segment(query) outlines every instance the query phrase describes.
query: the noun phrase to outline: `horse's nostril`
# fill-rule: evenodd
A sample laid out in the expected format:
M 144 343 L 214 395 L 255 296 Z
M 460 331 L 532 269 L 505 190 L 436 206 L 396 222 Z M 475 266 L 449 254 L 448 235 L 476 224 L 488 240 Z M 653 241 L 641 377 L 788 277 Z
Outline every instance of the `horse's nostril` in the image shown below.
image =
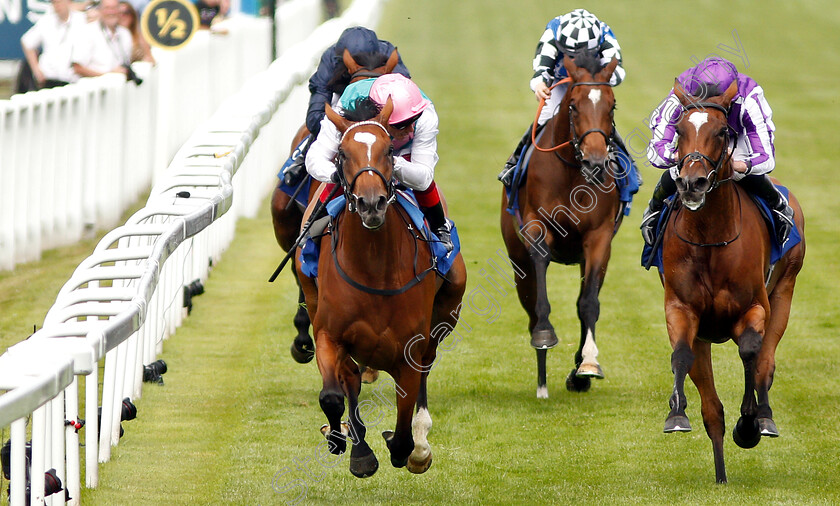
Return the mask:
M 681 177 L 679 177 L 675 179 L 675 183 L 679 192 L 684 192 L 687 190 L 687 186 L 684 179 Z
M 699 192 L 704 192 L 708 190 L 710 186 L 710 182 L 708 178 L 702 177 L 696 180 L 694 184 L 695 190 Z
M 364 213 L 368 211 L 369 207 L 368 203 L 367 202 L 364 198 L 364 197 L 359 196 L 356 200 L 357 207 L 359 211 L 359 212 Z
M 377 203 L 376 207 L 377 211 L 384 211 L 387 205 L 387 199 L 384 195 L 379 197 Z

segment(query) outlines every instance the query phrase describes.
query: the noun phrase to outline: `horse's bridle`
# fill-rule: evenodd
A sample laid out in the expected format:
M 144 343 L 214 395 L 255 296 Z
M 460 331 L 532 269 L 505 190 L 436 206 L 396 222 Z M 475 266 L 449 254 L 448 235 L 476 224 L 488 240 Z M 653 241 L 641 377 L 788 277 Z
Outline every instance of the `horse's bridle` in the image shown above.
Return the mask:
M 732 180 L 732 176 L 722 180 L 718 179 L 719 171 L 726 161 L 731 158 L 732 154 L 728 149 L 730 138 L 729 127 L 727 123 L 726 135 L 720 155 L 717 161 L 713 160 L 708 156 L 696 150 L 683 156 L 676 165 L 679 171 L 687 163 L 699 162 L 707 169 L 712 168 L 707 173 L 707 177 L 711 182 L 711 184 L 704 194 L 708 193 L 724 183 Z M 709 102 L 693 102 L 684 106 L 684 110 L 712 108 L 721 111 L 724 115 L 724 119 L 728 118 L 728 109 L 718 104 Z
M 340 148 L 338 154 L 336 161 L 336 167 L 339 180 L 344 192 L 349 212 L 356 212 L 358 197 L 353 191 L 358 178 L 365 173 L 372 173 L 379 177 L 382 181 L 386 188 L 388 196 L 387 204 L 390 205 L 396 198 L 396 185 L 393 177 L 389 180 L 377 169 L 369 165 L 360 169 L 349 183 L 343 169 L 344 155 Z M 344 139 L 349 132 L 356 127 L 368 125 L 375 125 L 382 129 L 391 138 L 387 130 L 383 125 L 376 121 L 369 120 L 352 124 L 344 133 L 339 142 L 339 146 L 342 144 Z M 392 154 L 391 161 L 392 168 L 394 164 Z

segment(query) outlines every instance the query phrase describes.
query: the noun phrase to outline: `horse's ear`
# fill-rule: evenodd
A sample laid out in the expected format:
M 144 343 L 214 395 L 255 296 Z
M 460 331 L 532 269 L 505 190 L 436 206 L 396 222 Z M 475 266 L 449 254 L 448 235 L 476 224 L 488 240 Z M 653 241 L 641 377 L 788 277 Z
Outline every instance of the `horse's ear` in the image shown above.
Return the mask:
M 399 61 L 399 55 L 396 47 L 391 53 L 386 63 L 385 68 L 385 74 L 392 73 L 394 69 L 397 65 Z
M 577 66 L 572 57 L 565 55 L 563 62 L 568 74 L 572 79 L 572 80 L 577 82 L 585 80 L 585 77 L 581 75 L 584 70 Z
M 611 61 L 599 72 L 595 79 L 596 81 L 600 81 L 609 82 L 618 64 L 617 58 L 613 57 Z
M 734 80 L 722 95 L 721 94 L 722 100 L 722 105 L 727 108 L 728 108 L 732 100 L 738 91 L 738 85 L 737 80 Z
M 387 127 L 391 115 L 393 111 L 393 102 L 390 96 L 389 96 L 383 108 L 378 115 L 377 120 L 382 125 Z
M 683 106 L 687 104 L 692 101 L 691 100 L 685 90 L 683 86 L 678 79 L 675 79 L 673 90 L 674 94 Z
M 325 104 L 325 112 L 327 117 L 336 127 L 339 132 L 343 134 L 349 127 L 352 123 L 337 113 L 329 104 Z
M 342 57 L 343 62 L 348 71 L 349 74 L 352 75 L 358 71 L 362 67 L 357 64 L 348 49 L 345 48 Z

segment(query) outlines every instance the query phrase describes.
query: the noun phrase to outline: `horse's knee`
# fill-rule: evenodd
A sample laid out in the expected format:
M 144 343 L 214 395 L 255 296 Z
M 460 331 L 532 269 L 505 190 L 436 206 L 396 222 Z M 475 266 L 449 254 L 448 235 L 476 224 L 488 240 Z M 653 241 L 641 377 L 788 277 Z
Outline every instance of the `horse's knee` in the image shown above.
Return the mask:
M 686 344 L 680 343 L 674 350 L 671 357 L 672 371 L 675 375 L 679 372 L 687 373 L 692 367 L 694 359 L 694 354 L 690 347 Z
M 756 331 L 752 329 L 747 329 L 740 337 L 738 343 L 739 355 L 743 362 L 750 361 L 756 358 L 761 348 L 762 342 L 762 336 Z
M 322 390 L 319 397 L 320 406 L 327 417 L 331 420 L 335 418 L 340 418 L 343 414 L 345 408 L 343 394 L 336 392 L 326 390 Z

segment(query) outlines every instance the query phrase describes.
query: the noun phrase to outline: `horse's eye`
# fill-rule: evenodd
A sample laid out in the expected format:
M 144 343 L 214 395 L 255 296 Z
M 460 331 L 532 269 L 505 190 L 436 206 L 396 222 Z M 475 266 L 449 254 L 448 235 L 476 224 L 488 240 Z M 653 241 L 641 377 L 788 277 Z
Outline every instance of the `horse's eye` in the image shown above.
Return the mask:
M 725 127 L 718 132 L 717 136 L 723 138 L 725 137 L 727 133 L 727 129 Z

